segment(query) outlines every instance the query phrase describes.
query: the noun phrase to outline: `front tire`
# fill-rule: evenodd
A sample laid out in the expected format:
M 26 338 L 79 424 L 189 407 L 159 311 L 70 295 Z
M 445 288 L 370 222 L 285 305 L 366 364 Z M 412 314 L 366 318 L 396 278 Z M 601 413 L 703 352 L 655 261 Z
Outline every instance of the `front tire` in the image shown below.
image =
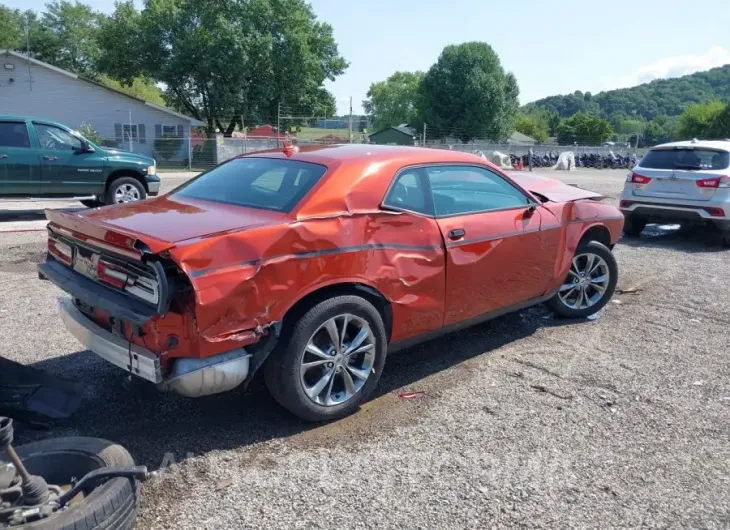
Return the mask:
M 81 204 L 89 208 L 95 208 L 103 206 L 105 204 L 101 201 L 96 199 L 90 199 L 88 200 L 80 200 Z
M 382 372 L 387 353 L 387 337 L 382 317 L 373 305 L 359 296 L 345 295 L 323 301 L 312 307 L 285 332 L 276 349 L 268 359 L 264 372 L 267 386 L 275 400 L 295 415 L 307 421 L 318 422 L 335 420 L 353 413 L 372 394 Z
M 614 293 L 618 277 L 618 267 L 614 256 L 606 246 L 595 240 L 580 244 L 574 255 L 569 273 L 557 292 L 547 303 L 548 307 L 559 316 L 566 318 L 585 318 L 598 312 L 606 305 Z
M 135 202 L 146 199 L 147 195 L 145 188 L 139 181 L 131 177 L 120 177 L 111 182 L 106 194 L 105 204 L 109 205 L 114 204 L 122 204 L 131 202 Z

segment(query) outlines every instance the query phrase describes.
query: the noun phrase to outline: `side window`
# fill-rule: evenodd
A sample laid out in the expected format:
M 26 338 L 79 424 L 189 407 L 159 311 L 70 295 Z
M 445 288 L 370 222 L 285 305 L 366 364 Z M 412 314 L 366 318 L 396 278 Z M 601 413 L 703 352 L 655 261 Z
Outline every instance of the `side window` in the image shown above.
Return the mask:
M 81 140 L 64 130 L 54 126 L 42 124 L 34 124 L 38 137 L 41 148 L 44 149 L 64 151 L 77 149 L 81 149 Z
M 22 122 L 0 122 L 0 147 L 30 148 L 30 143 L 28 131 L 26 123 Z
M 434 166 L 427 169 L 433 196 L 435 213 L 437 217 L 453 215 L 459 215 L 528 206 L 531 202 L 525 194 L 502 177 L 487 169 L 473 166 Z
M 412 211 L 428 215 L 432 215 L 427 199 L 427 191 L 424 189 L 423 182 L 419 174 L 420 169 L 410 169 L 399 174 L 390 189 L 383 203 L 386 206 Z

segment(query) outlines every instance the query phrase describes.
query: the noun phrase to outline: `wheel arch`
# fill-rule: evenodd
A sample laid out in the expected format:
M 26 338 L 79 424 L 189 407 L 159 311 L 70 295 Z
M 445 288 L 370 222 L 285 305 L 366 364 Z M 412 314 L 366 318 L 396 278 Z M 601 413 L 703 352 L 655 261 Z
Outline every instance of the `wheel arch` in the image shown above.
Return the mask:
M 353 295 L 363 298 L 372 304 L 380 314 L 384 324 L 388 342 L 390 342 L 393 324 L 393 316 L 391 303 L 382 293 L 372 286 L 357 282 L 341 282 L 320 287 L 306 294 L 297 300 L 286 312 L 282 321 L 282 334 L 286 332 L 305 312 L 320 302 L 334 296 Z
M 595 224 L 584 231 L 579 242 L 579 246 L 584 243 L 592 241 L 596 241 L 604 245 L 610 249 L 612 249 L 611 236 L 610 230 L 605 225 L 599 224 Z
M 140 173 L 135 171 L 131 169 L 119 169 L 112 172 L 106 179 L 105 184 L 104 191 L 106 192 L 114 181 L 120 178 L 125 177 L 129 177 L 133 178 L 139 182 L 143 187 L 146 193 L 149 193 L 148 183 L 144 177 Z

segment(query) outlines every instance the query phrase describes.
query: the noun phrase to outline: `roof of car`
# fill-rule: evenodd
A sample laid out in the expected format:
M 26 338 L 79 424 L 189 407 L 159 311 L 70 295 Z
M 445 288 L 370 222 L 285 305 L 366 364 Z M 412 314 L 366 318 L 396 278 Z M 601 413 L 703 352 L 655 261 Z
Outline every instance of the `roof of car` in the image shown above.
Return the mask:
M 700 148 L 721 149 L 730 151 L 730 139 L 724 140 L 702 140 L 692 139 L 694 140 L 672 142 L 658 145 L 651 148 L 654 149 L 665 149 L 678 147 L 695 148 Z
M 10 121 L 25 122 L 29 120 L 32 121 L 42 122 L 43 123 L 57 125 L 63 128 L 69 129 L 68 127 L 58 122 L 51 120 L 29 116 L 7 115 L 0 115 L 0 121 Z
M 401 159 L 407 159 L 410 164 L 447 162 L 464 163 L 479 161 L 484 162 L 477 155 L 463 152 L 445 149 L 427 148 L 407 146 L 396 146 L 369 144 L 332 144 L 334 145 L 301 146 L 295 152 L 288 154 L 283 149 L 263 151 L 242 156 L 251 157 L 262 156 L 278 158 L 285 158 L 328 165 L 337 162 L 352 160 L 370 160 L 374 161 Z

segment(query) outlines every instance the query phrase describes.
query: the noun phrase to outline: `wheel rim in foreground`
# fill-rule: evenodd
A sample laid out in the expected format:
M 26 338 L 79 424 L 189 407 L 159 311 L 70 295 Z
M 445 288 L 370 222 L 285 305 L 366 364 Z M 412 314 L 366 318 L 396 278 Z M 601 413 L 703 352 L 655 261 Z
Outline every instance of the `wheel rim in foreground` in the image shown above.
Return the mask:
M 372 372 L 376 351 L 376 339 L 366 319 L 350 314 L 343 314 L 329 319 L 318 328 L 307 342 L 300 366 L 300 380 L 304 391 L 311 401 L 321 406 L 332 406 L 339 405 L 353 398 L 365 384 Z
M 604 259 L 597 254 L 589 253 L 577 254 L 573 259 L 568 276 L 559 290 L 559 296 L 562 302 L 569 308 L 577 310 L 585 309 L 593 306 L 600 302 L 607 290 L 610 278 L 610 273 L 608 265 Z
M 138 189 L 134 186 L 130 184 L 123 184 L 119 186 L 115 192 L 115 203 L 119 204 L 124 203 L 132 202 L 140 200 L 140 194 Z

